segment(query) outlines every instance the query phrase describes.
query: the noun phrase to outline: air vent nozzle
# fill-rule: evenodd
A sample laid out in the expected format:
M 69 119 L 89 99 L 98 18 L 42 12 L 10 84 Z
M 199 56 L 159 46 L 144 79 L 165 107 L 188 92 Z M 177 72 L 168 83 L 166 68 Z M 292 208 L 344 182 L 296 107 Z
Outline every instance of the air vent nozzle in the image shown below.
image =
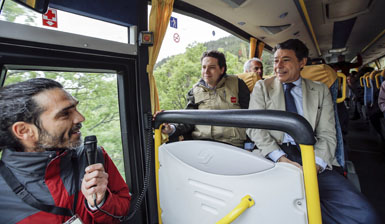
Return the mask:
M 243 3 L 247 1 L 248 0 L 221 0 L 226 3 L 231 7 L 233 8 L 237 8 L 240 7 Z
M 364 13 L 368 12 L 373 2 L 373 0 L 355 0 L 343 1 L 339 0 L 341 1 L 333 1 L 329 3 L 325 4 L 325 10 L 326 18 L 332 20 L 339 19 L 337 20 L 352 18 Z
M 281 32 L 287 29 L 292 25 L 290 24 L 285 24 L 287 25 L 275 26 L 260 26 L 260 28 L 264 30 L 267 33 L 271 35 L 273 35 Z

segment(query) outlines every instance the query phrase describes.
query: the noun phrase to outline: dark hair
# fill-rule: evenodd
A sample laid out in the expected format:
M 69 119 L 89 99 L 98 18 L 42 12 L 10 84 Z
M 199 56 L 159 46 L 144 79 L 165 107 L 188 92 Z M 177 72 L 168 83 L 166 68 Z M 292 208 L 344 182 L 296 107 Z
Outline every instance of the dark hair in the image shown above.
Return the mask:
M 224 66 L 224 73 L 222 74 L 226 74 L 227 68 L 225 56 L 223 53 L 215 50 L 210 50 L 212 51 L 207 51 L 202 54 L 201 58 L 201 62 L 206 57 L 212 57 L 217 59 L 218 60 L 218 64 L 220 68 L 223 68 Z
M 296 56 L 299 61 L 303 59 L 308 57 L 309 51 L 305 44 L 301 41 L 297 39 L 290 39 L 286 41 L 278 44 L 274 47 L 273 51 L 274 53 L 279 49 L 283 49 L 292 50 L 294 51 Z
M 358 79 L 359 78 L 364 75 L 368 72 L 372 72 L 374 69 L 374 68 L 366 66 L 367 67 L 362 67 L 358 72 L 356 75 Z
M 12 133 L 11 128 L 15 122 L 22 121 L 35 124 L 40 131 L 40 122 L 39 118 L 44 109 L 37 104 L 33 98 L 37 94 L 46 90 L 56 88 L 64 88 L 61 84 L 53 80 L 42 78 L 35 78 L 13 84 L 0 88 L 0 150 L 7 148 L 22 150 L 22 146 Z

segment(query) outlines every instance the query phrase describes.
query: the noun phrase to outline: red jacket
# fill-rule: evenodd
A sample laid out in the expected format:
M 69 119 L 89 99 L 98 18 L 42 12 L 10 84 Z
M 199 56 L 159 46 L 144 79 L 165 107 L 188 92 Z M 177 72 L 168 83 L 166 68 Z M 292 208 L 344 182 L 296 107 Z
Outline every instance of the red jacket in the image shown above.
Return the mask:
M 71 157 L 72 153 L 76 153 L 78 158 L 79 170 L 79 176 L 78 197 L 76 209 L 76 214 L 82 219 L 83 223 L 118 223 L 119 221 L 99 211 L 92 211 L 87 208 L 87 203 L 84 196 L 81 191 L 81 183 L 87 164 L 85 153 L 82 147 L 74 151 L 66 151 L 58 155 L 55 151 L 40 152 L 36 153 L 24 152 L 17 152 L 7 149 L 3 151 L 2 160 L 5 164 L 33 196 L 45 204 L 72 209 L 75 192 L 75 185 L 73 179 L 73 169 L 71 161 Z M 3 177 L 0 175 L 0 223 L 62 223 L 69 219 L 69 216 L 62 216 L 40 211 L 30 206 L 17 197 L 4 181 Z M 98 152 L 98 161 L 103 160 L 105 171 L 109 174 L 108 183 L 108 188 L 105 201 L 101 208 L 111 214 L 118 216 L 127 215 L 129 208 L 131 199 L 129 193 L 129 189 L 107 153 L 103 149 Z

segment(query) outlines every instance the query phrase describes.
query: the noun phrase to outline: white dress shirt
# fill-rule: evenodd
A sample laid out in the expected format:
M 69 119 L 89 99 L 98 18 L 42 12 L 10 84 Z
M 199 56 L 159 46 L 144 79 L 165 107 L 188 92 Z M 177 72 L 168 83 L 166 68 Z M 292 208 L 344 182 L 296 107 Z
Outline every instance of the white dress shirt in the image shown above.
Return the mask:
M 302 93 L 302 79 L 300 76 L 300 78 L 292 83 L 295 85 L 291 90 L 290 92 L 294 99 L 296 108 L 299 115 L 303 116 L 304 115 L 303 110 L 303 103 L 302 98 L 303 100 Z M 282 149 L 278 149 L 268 154 L 268 157 L 274 161 L 276 163 L 278 159 L 283 156 L 286 156 L 286 154 Z M 315 158 L 316 162 L 316 164 L 320 166 L 322 171 L 326 168 L 327 164 L 327 163 L 320 158 L 316 156 Z M 294 140 L 291 136 L 286 133 L 284 135 L 283 143 L 289 143 L 293 145 L 297 145 L 296 144 Z

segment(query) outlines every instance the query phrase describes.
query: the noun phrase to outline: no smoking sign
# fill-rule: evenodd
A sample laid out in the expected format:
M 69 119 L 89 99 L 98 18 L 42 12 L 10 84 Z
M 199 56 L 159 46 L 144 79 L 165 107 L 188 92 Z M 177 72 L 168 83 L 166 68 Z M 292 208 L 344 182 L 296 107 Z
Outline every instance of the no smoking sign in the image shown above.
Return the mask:
M 178 33 L 174 33 L 173 38 L 173 40 L 177 43 L 179 43 L 180 39 L 180 37 Z

